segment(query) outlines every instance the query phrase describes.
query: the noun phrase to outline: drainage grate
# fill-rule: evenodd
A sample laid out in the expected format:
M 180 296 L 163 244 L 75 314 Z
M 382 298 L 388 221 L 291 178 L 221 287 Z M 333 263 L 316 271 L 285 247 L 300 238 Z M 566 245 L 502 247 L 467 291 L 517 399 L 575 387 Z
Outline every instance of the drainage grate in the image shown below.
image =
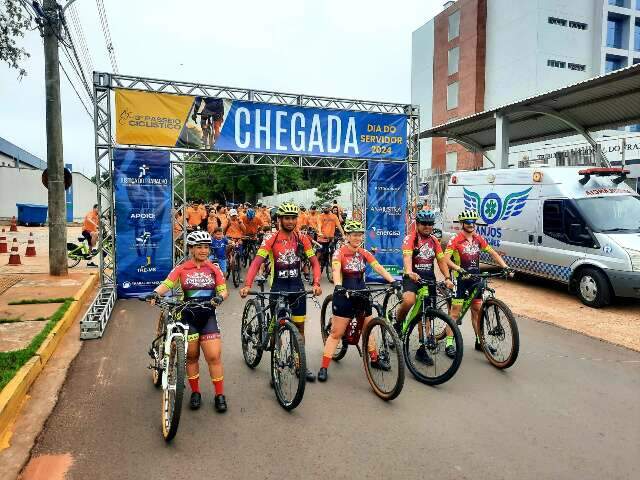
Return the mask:
M 20 282 L 24 277 L 17 275 L 0 275 L 0 294 L 4 293 L 7 290 L 14 285 Z

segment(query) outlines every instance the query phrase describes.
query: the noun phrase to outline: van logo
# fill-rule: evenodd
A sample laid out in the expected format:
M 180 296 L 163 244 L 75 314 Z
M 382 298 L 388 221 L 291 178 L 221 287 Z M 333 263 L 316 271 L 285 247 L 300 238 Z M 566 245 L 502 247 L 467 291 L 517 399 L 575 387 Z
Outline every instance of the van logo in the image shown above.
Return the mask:
M 463 187 L 465 209 L 470 209 L 478 211 L 481 218 L 489 225 L 501 220 L 503 220 L 520 215 L 525 205 L 532 187 L 525 190 L 508 194 L 503 200 L 498 194 L 491 192 L 482 199 L 478 193 Z

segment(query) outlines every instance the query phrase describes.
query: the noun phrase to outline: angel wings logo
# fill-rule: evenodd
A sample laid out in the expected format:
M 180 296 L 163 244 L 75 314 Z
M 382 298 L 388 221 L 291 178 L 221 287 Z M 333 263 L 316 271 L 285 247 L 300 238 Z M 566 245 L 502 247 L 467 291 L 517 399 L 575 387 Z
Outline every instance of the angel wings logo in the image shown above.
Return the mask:
M 496 223 L 497 221 L 506 220 L 511 217 L 515 217 L 521 214 L 525 206 L 532 187 L 525 190 L 508 194 L 503 200 L 498 194 L 491 192 L 482 199 L 478 193 L 464 187 L 464 204 L 466 209 L 472 209 L 478 211 L 482 219 L 489 225 Z

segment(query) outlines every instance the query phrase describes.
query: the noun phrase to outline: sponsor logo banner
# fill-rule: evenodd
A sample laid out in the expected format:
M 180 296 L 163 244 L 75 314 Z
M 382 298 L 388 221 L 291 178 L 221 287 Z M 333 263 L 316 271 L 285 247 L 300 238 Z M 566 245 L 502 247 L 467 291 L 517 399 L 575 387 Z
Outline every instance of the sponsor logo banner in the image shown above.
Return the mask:
M 382 159 L 405 159 L 407 155 L 407 123 L 405 115 L 337 110 L 236 100 L 120 90 L 116 90 L 116 141 L 120 144 L 175 146 L 183 148 L 252 153 Z
M 380 264 L 384 266 L 392 275 L 400 275 L 402 271 L 402 242 L 406 233 L 405 222 L 405 216 L 407 200 L 406 184 L 407 174 L 407 167 L 405 163 L 388 163 L 368 161 L 367 209 L 367 234 L 365 238 L 365 245 L 367 249 L 375 248 L 375 255 Z M 380 276 L 368 268 L 367 273 L 367 281 L 384 281 Z
M 148 150 L 138 151 L 116 149 L 114 153 L 114 182 L 116 213 L 116 233 L 115 240 L 117 291 L 120 298 L 137 297 L 151 292 L 168 274 L 172 268 L 172 235 L 165 232 L 172 232 L 171 215 L 171 192 L 169 152 Z

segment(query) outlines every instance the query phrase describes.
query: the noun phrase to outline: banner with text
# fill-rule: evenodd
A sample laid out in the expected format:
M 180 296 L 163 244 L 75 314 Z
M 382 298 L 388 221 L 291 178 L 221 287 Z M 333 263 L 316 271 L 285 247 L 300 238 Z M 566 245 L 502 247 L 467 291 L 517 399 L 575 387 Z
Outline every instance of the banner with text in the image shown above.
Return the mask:
M 116 228 L 115 232 L 116 272 L 118 297 L 123 298 L 137 297 L 151 292 L 168 274 L 172 268 L 172 241 L 170 160 L 168 151 L 137 151 L 116 149 L 114 153 L 114 178 Z
M 120 144 L 161 146 L 234 152 L 401 160 L 407 157 L 407 115 L 294 106 L 207 97 L 197 97 L 116 89 L 116 142 Z
M 407 199 L 407 163 L 389 163 L 368 161 L 367 190 L 367 206 L 365 248 L 370 249 L 374 248 L 376 258 L 394 277 L 402 274 L 402 244 L 405 234 L 405 214 Z M 381 277 L 369 269 L 367 273 L 367 281 L 382 281 Z

